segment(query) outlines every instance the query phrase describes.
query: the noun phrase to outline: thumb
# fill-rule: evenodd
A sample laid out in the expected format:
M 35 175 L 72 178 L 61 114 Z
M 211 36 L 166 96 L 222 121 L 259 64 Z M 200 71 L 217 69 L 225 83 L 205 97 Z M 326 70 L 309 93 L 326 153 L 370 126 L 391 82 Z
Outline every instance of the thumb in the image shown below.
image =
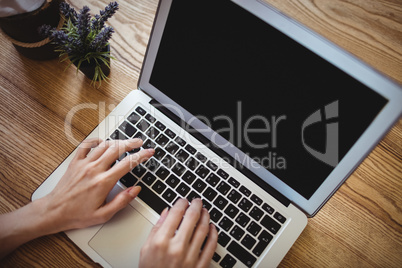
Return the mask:
M 138 195 L 141 190 L 141 186 L 136 186 L 128 188 L 124 191 L 121 192 L 114 197 L 112 201 L 108 203 L 104 206 L 98 209 L 97 213 L 100 218 L 104 222 L 105 222 L 111 218 L 119 211 L 124 208 Z

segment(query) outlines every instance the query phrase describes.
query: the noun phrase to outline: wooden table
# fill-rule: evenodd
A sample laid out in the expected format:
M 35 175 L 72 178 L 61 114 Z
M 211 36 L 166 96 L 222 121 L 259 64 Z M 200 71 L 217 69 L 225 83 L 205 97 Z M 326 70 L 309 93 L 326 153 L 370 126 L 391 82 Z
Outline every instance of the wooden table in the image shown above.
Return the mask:
M 90 86 L 90 81 L 72 67 L 64 71 L 67 63 L 59 63 L 57 59 L 44 62 L 34 61 L 21 56 L 7 40 L 0 37 L 0 214 L 12 211 L 28 203 L 33 192 L 76 146 L 75 140 L 80 141 L 136 86 L 157 4 L 157 0 L 120 0 L 120 9 L 109 23 L 117 30 L 112 39 L 112 54 L 118 59 L 112 62 L 110 83 L 103 83 L 99 89 Z M 402 119 L 397 124 L 317 215 L 309 220 L 309 224 L 280 265 L 284 267 L 402 267 L 402 261 L 402 163 Z M 396 0 L 266 0 L 283 12 L 293 17 L 402 84 L 402 1 Z M 1 262 L 0 267 L 26 267 L 33 266 L 60 267 L 95 266 L 93 262 L 74 245 L 64 234 L 62 233 L 37 239 L 21 247 Z M 67 1 L 77 8 L 81 8 L 84 3 L 95 13 L 107 4 L 106 0 Z M 90 104 L 94 106 L 79 110 L 82 104 Z M 79 111 L 71 118 L 70 111 L 75 108 Z

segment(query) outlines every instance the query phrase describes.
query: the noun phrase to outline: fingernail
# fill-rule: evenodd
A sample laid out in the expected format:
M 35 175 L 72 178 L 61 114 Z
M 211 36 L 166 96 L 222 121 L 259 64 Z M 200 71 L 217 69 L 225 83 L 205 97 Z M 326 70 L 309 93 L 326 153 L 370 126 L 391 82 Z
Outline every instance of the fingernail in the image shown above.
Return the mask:
M 142 186 L 135 186 L 130 188 L 129 188 L 128 192 L 131 197 L 134 198 L 138 195 L 142 188 L 140 187 Z
M 146 150 L 148 151 L 148 152 L 153 154 L 155 151 L 155 149 L 154 148 L 150 148 Z

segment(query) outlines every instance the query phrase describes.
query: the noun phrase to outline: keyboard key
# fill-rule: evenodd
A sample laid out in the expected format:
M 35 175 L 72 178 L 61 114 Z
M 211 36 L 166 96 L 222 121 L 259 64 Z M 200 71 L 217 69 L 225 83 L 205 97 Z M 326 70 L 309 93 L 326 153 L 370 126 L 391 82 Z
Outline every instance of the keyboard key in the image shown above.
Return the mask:
M 213 173 L 212 173 L 207 177 L 206 182 L 208 183 L 212 186 L 214 187 L 219 183 L 220 179 L 220 178 Z
M 169 188 L 163 193 L 162 197 L 169 202 L 172 202 L 175 198 L 178 195 Z
M 247 225 L 250 220 L 250 219 L 247 215 L 242 212 L 241 212 L 236 219 L 236 221 L 240 226 L 245 227 Z
M 230 235 L 235 239 L 239 241 L 245 233 L 245 231 L 243 229 L 236 225 L 237 226 L 234 226 L 230 232 Z
M 192 172 L 188 171 L 186 171 L 182 177 L 183 180 L 189 184 L 192 184 L 193 182 L 196 178 L 196 177 Z
M 197 179 L 192 186 L 194 189 L 200 193 L 204 192 L 203 191 L 206 187 L 207 186 L 206 183 L 199 179 Z
M 170 169 L 178 176 L 181 176 L 186 170 L 184 166 L 178 162 L 172 167 L 174 168 Z
M 137 113 L 133 112 L 128 116 L 127 120 L 134 125 L 140 121 L 141 117 L 141 115 L 140 117 Z
M 166 154 L 166 153 L 162 148 L 158 147 L 156 149 L 155 147 L 155 152 L 153 156 L 155 158 L 160 161 Z
M 210 171 L 209 169 L 202 165 L 200 165 L 198 169 L 197 169 L 195 173 L 202 178 L 205 178 L 208 174 Z
M 156 146 L 156 144 L 151 140 L 150 139 L 146 140 L 143 144 L 142 147 L 145 149 L 155 148 Z
M 120 131 L 116 129 L 111 135 L 110 138 L 114 140 L 123 140 L 128 138 Z
M 123 184 L 128 188 L 134 185 L 138 180 L 138 179 L 134 177 L 131 173 L 127 173 L 127 174 L 123 176 L 120 180 L 121 183 Z
M 190 157 L 186 162 L 185 164 L 189 169 L 194 170 L 198 167 L 200 163 L 194 158 L 192 157 Z
M 246 247 L 246 248 L 250 250 L 255 244 L 258 241 L 253 238 L 253 237 L 248 234 L 246 234 L 246 235 L 241 242 L 242 245 Z
M 228 235 L 223 232 L 219 232 L 218 237 L 218 243 L 222 246 L 224 247 L 228 244 L 231 239 Z
M 228 184 L 223 181 L 217 186 L 217 189 L 222 195 L 226 195 L 230 190 L 231 188 Z
M 227 200 L 223 197 L 220 195 L 215 199 L 214 204 L 216 206 L 220 209 L 223 210 L 226 205 L 228 204 L 228 200 Z
M 176 161 L 171 155 L 167 155 L 161 160 L 163 161 L 161 161 L 163 165 L 165 165 L 169 170 L 176 162 Z
M 221 258 L 221 256 L 215 252 L 212 258 L 213 261 L 218 262 L 219 262 L 219 261 Z
M 248 199 L 244 198 L 240 201 L 239 205 L 239 209 L 240 207 L 243 211 L 248 212 L 251 208 L 253 205 Z
M 177 136 L 175 140 L 180 146 L 184 147 L 186 144 L 186 143 L 182 138 L 178 137 Z
M 262 241 L 268 244 L 272 239 L 274 237 L 266 231 L 264 229 L 260 235 L 259 234 L 258 240 Z
M 141 182 L 140 181 L 138 185 L 142 187 L 142 189 L 138 195 L 138 197 L 159 214 L 161 214 L 163 210 L 167 207 L 171 207 L 157 195 Z
M 160 166 L 160 162 L 158 161 L 154 158 L 151 158 L 145 163 L 145 167 L 151 171 L 155 171 Z
M 263 214 L 264 214 L 262 210 L 255 206 L 254 206 L 250 212 L 249 215 L 254 219 L 257 221 L 258 221 L 262 218 Z
M 204 197 L 208 200 L 212 202 L 215 197 L 217 196 L 217 192 L 213 189 L 210 187 L 208 187 L 203 194 Z
M 126 121 L 125 121 L 119 126 L 119 130 L 120 130 L 124 133 L 129 137 L 131 137 L 135 134 L 136 130 L 134 126 L 133 126 L 129 123 Z
M 257 256 L 260 256 L 268 245 L 271 240 L 273 237 L 265 231 L 263 231 L 263 233 L 265 232 L 266 234 L 267 235 L 263 237 L 265 238 L 260 239 L 259 237 L 259 241 L 255 247 L 252 252 Z
M 158 136 L 156 140 L 155 140 L 157 144 L 158 144 L 162 147 L 163 147 L 169 142 L 169 138 L 167 137 L 163 134 L 162 134 Z
M 187 195 L 191 188 L 188 186 L 183 182 L 177 187 L 176 191 L 183 197 L 185 197 Z
M 138 129 L 139 129 L 143 132 L 145 132 L 148 128 L 151 125 L 148 122 L 143 119 L 136 125 Z
M 251 191 L 245 187 L 243 186 L 241 186 L 239 190 L 241 190 L 239 191 L 248 197 L 251 195 Z
M 150 186 L 155 182 L 156 178 L 154 175 L 149 172 L 146 174 L 145 175 L 142 180 L 144 183 Z
M 219 221 L 219 225 L 218 223 L 219 227 L 226 231 L 229 231 L 231 227 L 232 227 L 234 223 L 228 218 L 225 215 L 220 222 Z
M 228 181 L 233 187 L 238 188 L 240 185 L 240 183 L 232 177 L 230 177 Z
M 174 189 L 178 184 L 179 184 L 180 180 L 179 178 L 172 174 L 167 178 L 166 183 Z
M 135 110 L 136 111 L 141 115 L 143 116 L 147 113 L 146 112 L 142 107 L 138 106 Z
M 134 167 L 132 171 L 134 175 L 138 178 L 142 177 L 145 173 L 146 171 L 145 167 L 141 164 L 137 165 L 135 168 Z
M 180 149 L 175 156 L 179 161 L 183 163 L 189 156 L 189 155 L 185 150 L 181 149 Z
M 191 191 L 189 195 L 186 197 L 189 202 L 190 202 L 194 199 L 199 198 L 201 198 L 199 194 L 197 192 L 193 191 Z
M 229 196 L 227 196 L 229 200 L 230 200 L 235 204 L 241 199 L 242 195 L 238 192 L 235 190 L 231 190 L 228 195 Z
M 258 236 L 256 235 L 261 231 L 262 227 L 255 222 L 253 221 L 248 225 L 247 230 L 248 232 L 254 236 Z
M 206 164 L 208 167 L 214 171 L 216 171 L 218 168 L 218 166 L 214 163 L 212 161 L 208 161 Z
M 207 159 L 202 153 L 198 152 L 195 156 L 197 159 L 203 163 L 204 163 L 208 160 Z
M 251 201 L 252 201 L 258 205 L 261 205 L 263 203 L 262 199 L 257 196 L 254 194 L 252 194 L 251 198 L 250 196 Z
M 179 150 L 179 146 L 174 142 L 171 141 L 171 142 L 167 144 L 165 148 L 169 153 L 173 155 Z
M 166 129 L 165 134 L 171 138 L 172 139 L 176 137 L 176 134 L 172 131 L 170 129 Z
M 146 135 L 140 132 L 137 132 L 133 137 L 133 138 L 137 138 L 142 140 L 144 141 L 148 138 L 145 136 Z
M 197 152 L 195 148 L 188 144 L 189 145 L 185 146 L 185 148 L 189 153 L 193 155 Z
M 237 214 L 239 211 L 240 210 L 233 205 L 234 204 L 228 204 L 230 205 L 226 208 L 224 212 L 230 217 L 233 219 L 234 219 Z
M 159 121 L 158 120 L 155 124 L 155 125 L 159 130 L 164 131 L 166 128 L 166 126 L 162 123 Z
M 162 181 L 158 180 L 157 180 L 152 187 L 153 190 L 159 194 L 161 194 L 166 188 L 167 187 Z
M 220 169 L 218 169 L 217 174 L 221 177 L 226 180 L 227 178 L 228 180 L 229 176 L 224 170 Z
M 204 200 L 202 200 L 203 202 L 203 208 L 205 208 L 209 211 L 212 207 L 212 206 L 208 201 Z
M 213 220 L 215 223 L 219 223 L 218 222 L 223 215 L 222 213 L 215 208 L 214 207 L 210 213 L 210 217 L 212 221 Z
M 274 218 L 278 220 L 279 222 L 284 223 L 286 220 L 286 218 L 279 213 L 277 211 L 274 215 Z
M 257 259 L 240 245 L 235 241 L 232 241 L 228 247 L 228 251 L 235 256 L 244 264 L 248 267 L 252 267 L 254 263 L 255 263 Z
M 264 203 L 262 207 L 267 213 L 272 214 L 274 211 L 274 209 L 270 206 L 268 204 Z
M 152 139 L 155 139 L 159 134 L 160 133 L 159 130 L 158 130 L 154 127 L 150 127 L 146 133 L 146 135 Z
M 148 114 L 147 113 L 145 117 L 149 122 L 154 123 L 156 122 L 156 120 L 152 115 Z
M 267 215 L 262 219 L 261 223 L 263 226 L 274 234 L 276 234 L 279 230 L 281 227 L 281 225 L 271 218 L 271 217 Z

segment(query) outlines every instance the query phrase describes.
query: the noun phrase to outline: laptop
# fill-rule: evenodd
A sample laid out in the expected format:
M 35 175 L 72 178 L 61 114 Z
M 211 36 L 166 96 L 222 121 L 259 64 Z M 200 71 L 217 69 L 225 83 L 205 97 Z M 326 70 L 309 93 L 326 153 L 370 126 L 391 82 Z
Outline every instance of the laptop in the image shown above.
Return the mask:
M 69 238 L 94 261 L 105 267 L 131 267 L 138 263 L 140 249 L 163 209 L 174 204 L 177 198 L 201 198 L 219 232 L 218 245 L 210 267 L 274 267 L 278 265 L 306 226 L 308 217 L 313 217 L 400 117 L 402 112 L 402 87 L 322 37 L 282 14 L 262 1 L 254 0 L 160 0 L 138 85 L 88 136 L 106 139 L 125 139 L 137 137 L 144 139 L 144 148 L 155 147 L 155 155 L 122 177 L 108 196 L 108 200 L 127 187 L 140 184 L 143 189 L 137 198 L 105 224 L 66 232 Z M 33 200 L 43 197 L 51 191 L 65 172 L 76 151 L 73 151 L 33 194 Z

